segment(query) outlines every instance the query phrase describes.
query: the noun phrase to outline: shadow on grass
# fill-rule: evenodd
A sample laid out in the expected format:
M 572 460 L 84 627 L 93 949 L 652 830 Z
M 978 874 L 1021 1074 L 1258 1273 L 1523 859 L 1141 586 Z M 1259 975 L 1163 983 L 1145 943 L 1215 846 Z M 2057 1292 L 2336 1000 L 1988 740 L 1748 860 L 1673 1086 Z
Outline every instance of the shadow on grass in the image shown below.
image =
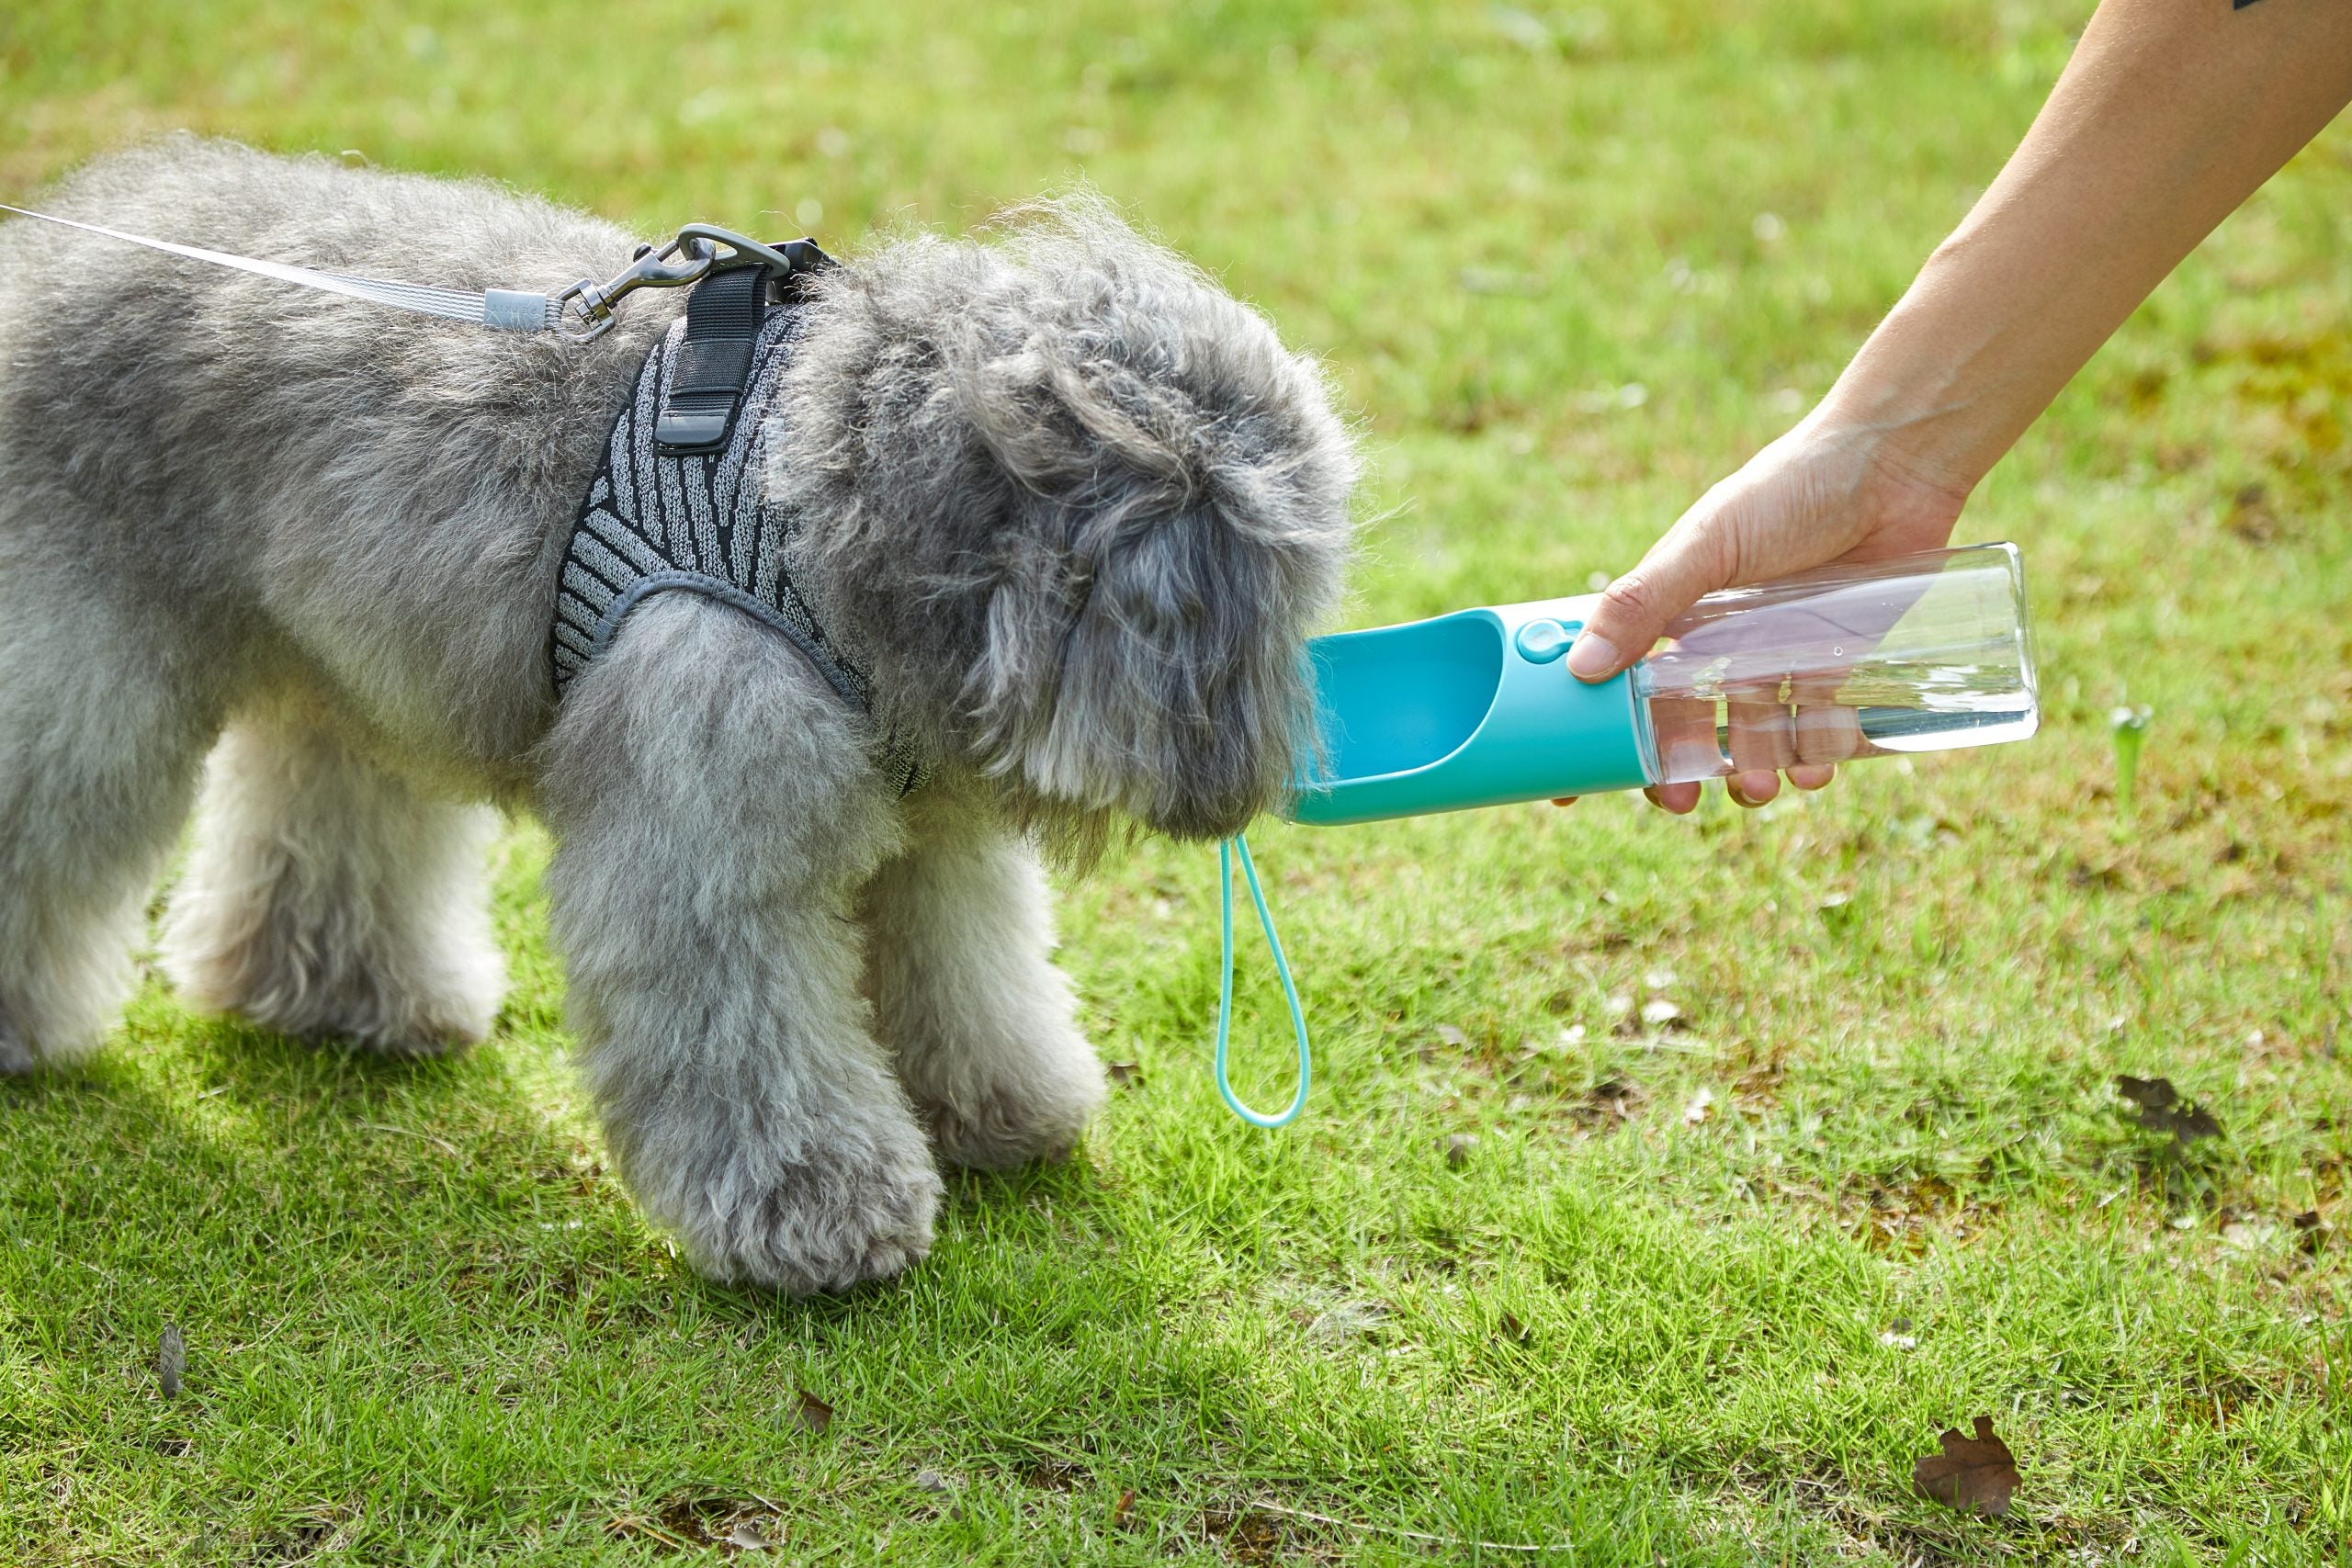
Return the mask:
M 1299 1354 L 1295 1327 L 1261 1314 L 1251 1268 L 1204 1259 L 1233 1235 L 1191 1234 L 1087 1159 L 1001 1174 L 950 1172 L 933 1258 L 902 1280 L 802 1302 L 701 1280 L 638 1215 L 529 1040 L 503 1037 L 465 1056 L 406 1063 L 185 1016 L 147 998 L 108 1053 L 81 1069 L 0 1086 L 0 1372 L 22 1379 L 8 1440 L 48 1486 L 69 1483 L 82 1511 L 41 1524 L 65 1556 L 141 1555 L 106 1530 L 141 1528 L 163 1495 L 238 1561 L 444 1540 L 457 1554 L 701 1551 L 752 1517 L 806 1544 L 874 1519 L 957 1561 L 1019 1561 L 1016 1545 L 1055 1540 L 1076 1560 L 1148 1562 L 1193 1549 L 1264 1561 L 1300 1553 L 1414 1557 L 1420 1548 L 1371 1521 L 1408 1520 L 1502 1537 L 1556 1532 L 1628 1546 L 1579 1561 L 1735 1561 L 1730 1543 L 1693 1540 L 1666 1476 L 1461 1474 L 1423 1450 L 1419 1397 L 1362 1382 L 1353 1354 Z M 164 1322 L 187 1331 L 187 1393 L 163 1402 L 151 1368 Z M 953 1501 L 919 1476 L 952 1476 Z
M 232 1021 L 177 1018 L 149 999 L 134 1025 L 89 1063 L 0 1084 L 0 1216 L 19 1243 L 0 1264 L 0 1288 L 46 1322 L 79 1321 L 146 1346 L 165 1319 L 209 1318 L 216 1347 L 301 1314 L 337 1320 L 357 1333 L 416 1321 L 419 1292 L 460 1308 L 479 1325 L 553 1322 L 592 1331 L 628 1322 L 646 1331 L 693 1317 L 753 1332 L 868 1337 L 936 1320 L 938 1257 L 908 1278 L 802 1300 L 695 1276 L 665 1237 L 640 1219 L 584 1119 L 526 1079 L 528 1046 L 502 1039 L 449 1057 L 394 1060 L 343 1043 L 293 1041 Z M 1114 1224 L 1102 1185 L 1082 1159 L 999 1175 L 947 1171 L 939 1245 L 981 1276 L 952 1299 L 967 1308 L 1046 1269 L 1048 1255 L 1072 1238 Z

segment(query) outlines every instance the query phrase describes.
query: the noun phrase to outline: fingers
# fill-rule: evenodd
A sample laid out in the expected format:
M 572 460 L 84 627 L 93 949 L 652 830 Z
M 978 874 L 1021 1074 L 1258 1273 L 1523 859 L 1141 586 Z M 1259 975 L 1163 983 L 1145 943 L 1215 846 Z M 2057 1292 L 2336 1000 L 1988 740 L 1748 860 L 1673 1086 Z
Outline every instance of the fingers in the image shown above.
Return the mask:
M 1738 806 L 1751 809 L 1769 804 L 1780 792 L 1781 775 L 1760 769 L 1724 776 L 1725 795 Z M 1703 790 L 1700 782 L 1647 786 L 1643 793 L 1652 804 L 1674 815 L 1688 815 L 1696 808 Z M 1825 787 L 1835 779 L 1836 767 L 1825 764 L 1797 764 L 1787 769 L 1787 782 L 1800 791 L 1815 791 Z
M 1716 705 L 1713 700 L 1694 698 L 1657 698 L 1649 705 L 1654 739 L 1662 766 L 1668 777 L 1697 778 L 1720 772 L 1724 759 L 1718 738 Z
M 1652 804 L 1674 815 L 1686 815 L 1694 810 L 1701 797 L 1702 786 L 1696 782 L 1648 786 L 1643 793 Z
M 1657 541 L 1638 565 L 1608 585 L 1566 659 L 1571 673 L 1587 682 L 1607 679 L 1637 660 L 1656 645 L 1672 621 L 1705 593 L 1724 585 L 1728 576 L 1711 532 L 1687 517 Z
M 1777 702 L 1733 699 L 1724 703 L 1730 758 L 1735 767 L 1744 774 L 1770 773 L 1799 761 L 1792 711 Z
M 1793 682 L 1792 699 L 1795 706 L 1794 744 L 1797 756 L 1805 763 L 1833 763 L 1852 759 L 1866 750 L 1856 708 L 1836 702 L 1844 677 L 1839 673 L 1802 676 Z

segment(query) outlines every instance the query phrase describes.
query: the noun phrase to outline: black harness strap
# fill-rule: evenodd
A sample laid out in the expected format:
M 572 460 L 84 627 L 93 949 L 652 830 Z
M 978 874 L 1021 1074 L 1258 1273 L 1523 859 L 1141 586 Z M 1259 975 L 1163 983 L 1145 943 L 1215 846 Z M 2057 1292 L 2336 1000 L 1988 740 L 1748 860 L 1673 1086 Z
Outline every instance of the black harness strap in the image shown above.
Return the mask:
M 660 451 L 667 457 L 717 451 L 726 441 L 752 366 L 753 348 L 764 324 L 771 267 L 755 263 L 712 273 L 695 287 L 688 299 L 685 332 L 679 347 L 672 383 L 661 411 L 655 433 Z

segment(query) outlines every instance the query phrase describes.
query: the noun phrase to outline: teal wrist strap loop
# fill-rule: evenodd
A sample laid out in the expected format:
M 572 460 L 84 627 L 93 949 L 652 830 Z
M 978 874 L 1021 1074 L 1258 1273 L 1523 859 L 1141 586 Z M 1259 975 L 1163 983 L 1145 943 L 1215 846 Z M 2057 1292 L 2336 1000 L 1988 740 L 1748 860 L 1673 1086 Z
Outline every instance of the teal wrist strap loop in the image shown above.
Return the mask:
M 1238 834 L 1220 845 L 1222 976 L 1215 1048 L 1215 1077 L 1217 1089 L 1228 1108 L 1242 1120 L 1260 1128 L 1277 1129 L 1297 1119 L 1307 1100 L 1311 1080 L 1311 1056 L 1308 1032 L 1298 994 L 1244 836 Z M 1238 848 L 1250 895 L 1287 1004 L 1296 1040 L 1296 1088 L 1288 1108 L 1271 1115 L 1254 1110 L 1239 1100 L 1229 1081 L 1228 1063 L 1235 965 L 1233 918 L 1233 856 Z

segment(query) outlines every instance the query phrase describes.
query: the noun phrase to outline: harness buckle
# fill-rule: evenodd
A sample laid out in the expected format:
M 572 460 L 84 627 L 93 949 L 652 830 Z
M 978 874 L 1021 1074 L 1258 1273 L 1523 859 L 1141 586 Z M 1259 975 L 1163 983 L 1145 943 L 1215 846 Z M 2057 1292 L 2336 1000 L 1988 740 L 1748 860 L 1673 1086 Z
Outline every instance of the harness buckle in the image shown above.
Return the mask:
M 769 246 L 736 232 L 705 223 L 688 223 L 679 231 L 679 243 L 715 243 L 727 245 L 732 254 L 722 264 L 729 266 L 762 263 L 779 278 L 823 270 L 836 265 L 810 238 L 795 239 Z
M 584 277 L 557 295 L 558 312 L 566 324 L 559 329 L 571 341 L 584 344 L 603 335 L 615 323 L 615 308 L 625 296 L 641 288 L 672 288 L 697 283 L 716 269 L 757 265 L 779 277 L 817 271 L 835 264 L 809 239 L 798 239 L 774 247 L 711 224 L 684 224 L 675 239 L 657 252 L 650 245 L 640 246 L 628 268 L 602 285 Z M 729 253 L 722 260 L 718 247 L 724 245 Z
M 615 322 L 614 306 L 639 287 L 668 288 L 691 284 L 707 276 L 717 259 L 716 248 L 706 242 L 691 241 L 683 234 L 657 253 L 650 245 L 641 246 L 628 267 L 602 286 L 586 277 L 573 284 L 557 297 L 559 310 L 579 327 L 565 326 L 564 336 L 583 344 L 603 335 Z

